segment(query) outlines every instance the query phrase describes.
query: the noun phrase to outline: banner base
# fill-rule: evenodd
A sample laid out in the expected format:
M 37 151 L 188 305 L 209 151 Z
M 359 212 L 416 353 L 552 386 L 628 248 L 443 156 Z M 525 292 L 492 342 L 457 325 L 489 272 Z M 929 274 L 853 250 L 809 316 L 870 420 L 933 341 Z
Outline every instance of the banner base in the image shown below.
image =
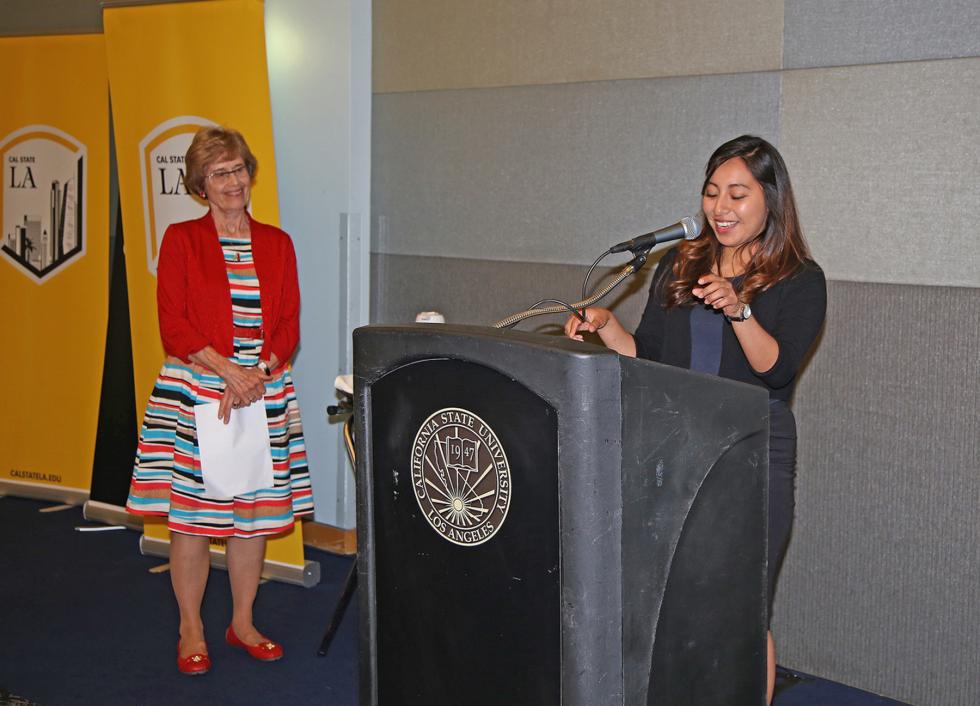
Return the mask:
M 262 577 L 266 579 L 279 581 L 309 588 L 318 584 L 321 578 L 320 563 L 306 560 L 303 566 L 292 565 L 266 559 L 263 564 Z M 169 541 L 151 537 L 143 534 L 140 539 L 139 549 L 143 555 L 169 558 Z M 224 551 L 210 548 L 210 565 L 215 568 L 227 570 L 227 561 Z
M 122 526 L 139 531 L 143 530 L 143 516 L 129 514 L 124 507 L 89 499 L 83 504 L 83 516 L 85 520 L 101 522 L 110 525 Z
M 89 491 L 85 489 L 9 480 L 0 480 L 0 495 L 6 495 L 30 499 L 53 501 L 75 505 L 83 505 L 89 498 Z

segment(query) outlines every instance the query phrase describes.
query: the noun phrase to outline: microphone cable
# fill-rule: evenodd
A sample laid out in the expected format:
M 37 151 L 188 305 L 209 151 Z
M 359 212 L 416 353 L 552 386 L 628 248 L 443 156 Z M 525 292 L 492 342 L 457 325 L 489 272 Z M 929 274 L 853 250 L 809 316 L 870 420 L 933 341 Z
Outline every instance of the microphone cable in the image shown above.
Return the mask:
M 648 250 L 639 253 L 617 273 L 613 280 L 589 297 L 583 297 L 583 300 L 571 304 L 555 299 L 547 299 L 541 300 L 527 310 L 512 315 L 493 324 L 492 328 L 509 329 L 521 321 L 535 316 L 559 313 L 570 311 L 584 321 L 583 310 L 596 303 L 606 296 L 624 281 L 642 268 L 647 259 Z M 598 263 L 609 253 L 607 252 L 600 256 L 595 262 L 586 277 L 586 283 L 589 275 Z M 554 306 L 538 308 L 542 303 L 553 302 Z M 583 287 L 583 294 L 586 285 L 584 282 Z
M 582 293 L 581 295 L 583 300 L 587 298 L 587 289 L 590 276 L 601 260 L 602 260 L 612 252 L 611 248 L 600 255 L 593 263 L 587 272 L 584 279 L 582 287 Z M 583 321 L 584 319 L 584 310 L 583 312 Z

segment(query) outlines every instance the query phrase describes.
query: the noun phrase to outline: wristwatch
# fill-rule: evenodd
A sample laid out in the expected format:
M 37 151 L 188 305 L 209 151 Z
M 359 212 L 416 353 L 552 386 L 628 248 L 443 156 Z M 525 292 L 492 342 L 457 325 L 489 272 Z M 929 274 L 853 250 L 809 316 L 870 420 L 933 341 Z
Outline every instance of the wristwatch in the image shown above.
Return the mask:
M 726 315 L 726 319 L 731 322 L 739 322 L 744 321 L 748 319 L 752 316 L 752 312 L 749 304 L 743 303 L 741 307 L 741 310 L 738 316 L 730 316 L 732 317 Z
M 260 369 L 266 375 L 271 375 L 271 371 L 268 365 L 264 361 L 260 361 L 257 365 Z

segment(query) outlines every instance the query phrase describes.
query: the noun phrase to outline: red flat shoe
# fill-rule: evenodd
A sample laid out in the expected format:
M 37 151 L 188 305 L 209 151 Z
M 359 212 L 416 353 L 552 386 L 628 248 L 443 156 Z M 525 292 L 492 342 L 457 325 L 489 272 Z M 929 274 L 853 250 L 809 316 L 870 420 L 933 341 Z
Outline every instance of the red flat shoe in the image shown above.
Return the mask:
M 230 625 L 226 631 L 225 638 L 228 645 L 246 650 L 250 656 L 257 660 L 265 662 L 277 661 L 283 657 L 283 649 L 280 644 L 270 641 L 261 642 L 255 645 L 248 645 L 239 639 Z
M 193 676 L 206 674 L 211 669 L 211 661 L 207 653 L 195 653 L 183 658 L 180 657 L 180 642 L 178 641 L 177 669 L 182 673 Z

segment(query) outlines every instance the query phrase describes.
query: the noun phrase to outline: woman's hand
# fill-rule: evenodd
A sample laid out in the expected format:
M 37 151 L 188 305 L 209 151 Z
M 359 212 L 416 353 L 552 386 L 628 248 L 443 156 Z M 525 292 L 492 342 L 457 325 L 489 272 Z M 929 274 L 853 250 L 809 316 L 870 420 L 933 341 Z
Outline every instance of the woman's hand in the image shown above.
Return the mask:
M 713 274 L 703 275 L 698 280 L 699 287 L 692 288 L 692 294 L 716 310 L 720 310 L 727 316 L 736 317 L 740 315 L 742 307 L 731 281 L 726 278 Z
M 191 361 L 215 373 L 223 379 L 226 387 L 220 403 L 218 415 L 227 425 L 232 409 L 245 407 L 264 398 L 265 385 L 273 379 L 273 375 L 267 375 L 257 366 L 240 366 L 221 355 L 212 346 L 207 346 L 201 350 L 191 353 L 189 357 Z M 273 354 L 268 362 L 271 370 L 279 362 Z
M 585 321 L 574 315 L 570 316 L 565 325 L 564 330 L 566 336 L 574 340 L 583 341 L 582 332 L 597 333 L 605 346 L 623 355 L 635 357 L 636 353 L 636 344 L 632 334 L 626 331 L 615 315 L 607 309 L 590 307 L 584 310 Z
M 580 332 L 586 332 L 595 333 L 606 326 L 613 315 L 609 310 L 601 308 L 588 308 L 584 310 L 584 322 L 578 315 L 570 315 L 564 327 L 564 332 L 566 336 L 574 340 L 583 341 L 583 337 Z
M 266 375 L 258 366 L 244 367 L 228 361 L 228 365 L 217 371 L 224 380 L 227 388 L 233 392 L 239 400 L 243 400 L 250 404 L 257 401 L 265 395 L 265 383 L 271 381 L 271 376 Z
M 745 356 L 753 370 L 758 373 L 764 373 L 772 368 L 779 356 L 779 344 L 761 325 L 755 316 L 743 321 L 735 319 L 732 328 Z M 709 274 L 698 278 L 699 287 L 692 288 L 692 294 L 708 305 L 730 317 L 738 317 L 742 314 L 743 304 L 738 298 L 731 283 L 728 279 L 713 274 Z
M 238 397 L 230 388 L 226 388 L 219 403 L 218 416 L 225 424 L 229 424 L 232 409 L 237 409 L 248 405 L 248 402 L 243 399 Z
M 258 367 L 243 367 L 229 362 L 228 375 L 225 379 L 226 387 L 219 405 L 218 415 L 226 424 L 230 421 L 231 410 L 246 407 L 263 399 L 265 391 L 265 383 L 272 381 L 272 375 L 267 375 Z

